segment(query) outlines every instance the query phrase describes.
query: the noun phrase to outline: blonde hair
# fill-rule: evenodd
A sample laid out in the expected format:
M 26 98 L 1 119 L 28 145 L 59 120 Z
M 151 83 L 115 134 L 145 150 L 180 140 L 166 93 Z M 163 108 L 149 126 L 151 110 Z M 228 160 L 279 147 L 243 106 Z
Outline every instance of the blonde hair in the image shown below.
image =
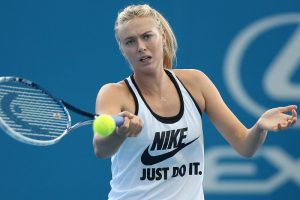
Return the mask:
M 159 28 L 165 33 L 166 39 L 166 43 L 164 47 L 164 54 L 163 63 L 165 68 L 171 69 L 173 64 L 173 61 L 176 60 L 177 42 L 174 34 L 171 27 L 166 19 L 156 10 L 152 8 L 148 5 L 146 4 L 142 5 L 131 5 L 125 8 L 120 12 L 118 14 L 117 18 L 115 22 L 115 37 L 119 43 L 119 39 L 117 34 L 119 26 L 126 22 L 138 17 L 151 17 L 157 22 L 158 28 Z

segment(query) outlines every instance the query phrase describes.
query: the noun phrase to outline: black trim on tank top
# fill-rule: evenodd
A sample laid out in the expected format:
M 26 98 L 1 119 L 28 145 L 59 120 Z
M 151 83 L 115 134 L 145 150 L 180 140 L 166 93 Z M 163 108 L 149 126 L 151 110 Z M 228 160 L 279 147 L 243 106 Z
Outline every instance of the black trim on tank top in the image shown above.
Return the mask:
M 177 78 L 188 93 L 196 107 L 202 118 L 202 112 L 199 106 L 196 101 L 192 95 L 182 82 L 178 77 Z
M 138 101 L 136 96 L 129 83 L 127 79 L 124 79 L 125 82 L 130 92 L 133 97 L 135 105 L 135 113 L 133 114 L 138 115 L 139 107 Z
M 169 117 L 167 117 L 161 116 L 155 113 L 151 108 L 143 96 L 139 88 L 136 83 L 133 75 L 130 76 L 131 79 L 137 90 L 139 94 L 146 106 L 154 117 L 159 121 L 163 123 L 170 124 L 175 123 L 181 119 L 183 115 L 184 111 L 184 106 L 183 97 L 180 89 L 178 84 L 173 76 L 169 71 L 165 70 L 166 73 L 174 85 L 176 89 L 177 93 L 179 97 L 180 103 L 180 109 L 177 115 Z

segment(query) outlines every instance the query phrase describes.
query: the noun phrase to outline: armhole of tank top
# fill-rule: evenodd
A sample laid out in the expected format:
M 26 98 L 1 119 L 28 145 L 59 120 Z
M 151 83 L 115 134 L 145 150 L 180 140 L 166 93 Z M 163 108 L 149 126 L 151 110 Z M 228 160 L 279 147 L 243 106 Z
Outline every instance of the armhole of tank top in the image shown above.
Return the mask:
M 138 115 L 139 107 L 137 98 L 129 83 L 127 79 L 124 79 L 125 82 L 130 92 L 133 97 L 135 106 L 135 113 L 133 114 Z
M 175 74 L 168 70 L 165 71 L 169 72 L 171 74 L 173 74 L 171 75 L 177 78 L 177 79 L 188 93 L 197 109 L 201 117 L 202 117 L 202 112 L 199 106 L 196 101 L 192 95 L 182 82 Z

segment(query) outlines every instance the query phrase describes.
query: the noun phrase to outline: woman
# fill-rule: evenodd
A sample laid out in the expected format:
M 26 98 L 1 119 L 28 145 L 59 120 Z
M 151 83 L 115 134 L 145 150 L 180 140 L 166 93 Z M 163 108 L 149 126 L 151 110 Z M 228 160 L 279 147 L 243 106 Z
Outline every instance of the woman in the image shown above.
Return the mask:
M 108 137 L 103 138 L 94 133 L 94 144 L 95 154 L 99 157 L 112 157 L 112 170 L 111 191 L 108 196 L 110 200 L 122 199 L 139 200 L 165 200 L 170 199 L 187 200 L 204 199 L 202 184 L 204 172 L 204 165 L 203 138 L 201 116 L 205 112 L 217 129 L 236 151 L 242 155 L 248 157 L 252 156 L 264 141 L 268 131 L 278 131 L 291 127 L 297 120 L 296 106 L 293 105 L 271 109 L 265 112 L 251 128 L 247 129 L 236 117 L 225 104 L 215 86 L 203 72 L 196 70 L 190 70 L 184 69 L 172 70 L 172 63 L 175 57 L 177 44 L 173 32 L 165 18 L 154 9 L 145 4 L 135 6 L 129 6 L 119 13 L 115 25 L 115 34 L 121 51 L 133 70 L 133 75 L 117 83 L 107 84 L 100 89 L 96 102 L 96 112 L 100 114 L 118 114 L 124 117 L 124 124 Z M 292 115 L 284 114 L 291 111 Z

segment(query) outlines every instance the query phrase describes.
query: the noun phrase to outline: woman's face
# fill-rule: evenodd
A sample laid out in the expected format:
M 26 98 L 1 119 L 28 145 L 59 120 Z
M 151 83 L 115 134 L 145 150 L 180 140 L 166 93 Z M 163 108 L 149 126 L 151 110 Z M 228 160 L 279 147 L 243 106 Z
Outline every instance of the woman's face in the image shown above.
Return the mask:
M 165 41 L 165 36 L 163 32 L 159 29 L 155 20 L 150 17 L 143 17 L 141 18 L 135 18 L 119 26 L 118 32 L 117 33 L 119 38 L 121 51 L 132 67 L 134 71 L 138 70 L 142 70 L 142 71 L 156 68 L 163 67 L 163 57 L 164 55 L 163 48 Z

